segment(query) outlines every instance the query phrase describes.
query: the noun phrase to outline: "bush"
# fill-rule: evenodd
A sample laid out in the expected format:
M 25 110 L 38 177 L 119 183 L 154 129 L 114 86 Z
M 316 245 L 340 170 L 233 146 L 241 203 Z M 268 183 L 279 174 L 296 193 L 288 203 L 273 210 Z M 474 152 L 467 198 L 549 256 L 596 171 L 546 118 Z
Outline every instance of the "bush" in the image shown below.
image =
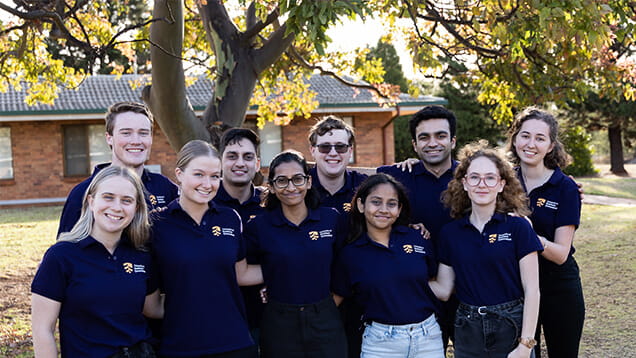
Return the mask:
M 566 151 L 572 156 L 573 162 L 563 170 L 566 174 L 574 176 L 587 176 L 597 174 L 597 171 L 594 167 L 592 159 L 593 150 L 591 146 L 591 135 L 588 134 L 582 126 L 570 126 L 565 128 L 561 137 Z

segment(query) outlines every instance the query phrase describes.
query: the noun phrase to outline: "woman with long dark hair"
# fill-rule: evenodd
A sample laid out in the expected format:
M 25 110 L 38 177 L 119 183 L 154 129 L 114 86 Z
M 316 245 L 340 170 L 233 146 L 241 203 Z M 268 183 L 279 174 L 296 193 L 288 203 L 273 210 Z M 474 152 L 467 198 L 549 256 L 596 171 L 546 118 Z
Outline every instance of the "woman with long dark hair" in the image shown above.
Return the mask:
M 508 149 L 517 168 L 518 177 L 529 198 L 529 204 L 531 211 L 530 219 L 543 245 L 543 251 L 539 258 L 541 300 L 538 325 L 535 339 L 539 341 L 542 328 L 549 357 L 577 358 L 585 314 L 585 307 L 578 265 L 573 256 L 575 250 L 573 246 L 574 234 L 580 223 L 581 203 L 579 191 L 575 182 L 562 173 L 560 168 L 568 165 L 570 159 L 558 137 L 559 133 L 557 119 L 548 112 L 535 107 L 529 107 L 519 113 L 510 129 L 509 136 Z M 536 353 L 540 357 L 540 350 L 537 346 Z
M 408 227 L 410 208 L 404 187 L 391 176 L 383 173 L 369 176 L 358 188 L 351 203 L 350 222 L 350 233 L 346 245 L 339 254 L 334 270 L 333 286 L 337 301 L 350 296 L 363 307 L 363 320 L 367 322 L 362 341 L 361 354 L 363 358 L 419 357 L 444 358 L 444 352 L 441 332 L 434 313 L 438 302 L 429 287 L 429 281 L 436 267 L 431 244 L 417 231 Z
M 306 357 L 343 358 L 347 355 L 346 340 L 340 316 L 330 291 L 331 281 L 331 266 L 336 245 L 340 239 L 339 224 L 339 213 L 333 208 L 319 207 L 319 197 L 313 188 L 307 164 L 301 154 L 295 151 L 285 151 L 277 155 L 270 164 L 267 186 L 264 201 L 266 212 L 248 221 L 244 233 L 249 245 L 248 251 L 262 267 L 268 298 L 261 324 L 260 348 L 262 358 Z

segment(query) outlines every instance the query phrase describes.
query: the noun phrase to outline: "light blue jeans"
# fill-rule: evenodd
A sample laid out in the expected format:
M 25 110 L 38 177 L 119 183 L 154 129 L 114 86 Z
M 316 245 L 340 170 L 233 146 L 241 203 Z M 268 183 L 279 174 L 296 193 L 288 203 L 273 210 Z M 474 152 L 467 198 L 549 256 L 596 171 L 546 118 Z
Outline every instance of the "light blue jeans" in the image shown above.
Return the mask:
M 444 352 L 441 331 L 434 314 L 427 319 L 419 323 L 403 325 L 389 325 L 373 322 L 367 325 L 364 332 L 361 350 L 361 358 L 444 358 Z

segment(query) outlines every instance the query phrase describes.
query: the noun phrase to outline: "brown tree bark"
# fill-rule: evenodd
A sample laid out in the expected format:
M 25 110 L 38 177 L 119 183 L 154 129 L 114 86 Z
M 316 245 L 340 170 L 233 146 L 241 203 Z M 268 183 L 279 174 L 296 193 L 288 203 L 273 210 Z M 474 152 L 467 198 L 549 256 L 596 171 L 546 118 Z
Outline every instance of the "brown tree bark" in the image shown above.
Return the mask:
M 620 123 L 617 124 L 614 124 L 608 127 L 608 136 L 610 147 L 610 171 L 614 174 L 620 176 L 629 176 L 624 166 L 624 161 L 622 139 L 622 129 Z

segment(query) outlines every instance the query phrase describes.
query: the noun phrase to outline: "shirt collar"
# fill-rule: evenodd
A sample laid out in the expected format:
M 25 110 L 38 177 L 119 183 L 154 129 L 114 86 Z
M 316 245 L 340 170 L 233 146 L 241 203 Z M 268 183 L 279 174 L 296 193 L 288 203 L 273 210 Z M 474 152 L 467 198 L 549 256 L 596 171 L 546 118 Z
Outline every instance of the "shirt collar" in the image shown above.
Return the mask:
M 182 212 L 187 214 L 180 204 L 178 198 L 169 203 L 166 210 L 169 214 L 173 214 L 176 212 Z M 208 201 L 208 212 L 212 211 L 214 212 L 218 212 L 218 208 L 216 204 L 212 201 Z
M 237 202 L 241 205 L 251 203 L 260 204 L 261 199 L 260 198 L 261 190 L 257 189 L 253 184 L 250 184 L 251 195 L 249 199 L 244 203 L 240 203 L 240 201 L 229 194 L 224 187 L 222 180 L 219 187 L 214 199 L 224 203 L 233 202 Z
M 365 231 L 360 237 L 353 242 L 353 245 L 358 246 L 364 246 L 368 245 L 381 246 L 369 237 L 367 232 Z M 410 229 L 405 226 L 397 226 L 392 228 L 389 241 L 390 242 L 394 240 L 394 236 L 398 235 L 402 235 L 408 233 Z
M 424 165 L 422 160 L 420 160 L 413 168 L 413 173 L 416 175 L 428 175 L 438 179 L 443 177 L 447 175 L 451 175 L 452 176 L 459 163 L 460 162 L 458 162 L 454 160 L 451 161 L 451 167 L 441 175 L 440 176 L 439 178 L 427 169 Z
M 270 210 L 271 216 L 271 223 L 275 226 L 282 226 L 287 225 L 297 227 L 284 216 L 281 205 L 271 211 Z M 320 212 L 318 209 L 314 209 L 308 208 L 308 214 L 301 224 L 308 221 L 320 221 Z
M 98 244 L 102 244 L 90 235 L 85 238 L 77 242 L 80 248 L 85 249 L 94 245 Z M 121 245 L 130 246 L 128 247 L 133 247 L 132 241 L 125 235 L 122 235 L 122 236 L 118 244 L 118 248 Z
M 507 214 L 499 213 L 500 212 L 495 212 L 487 224 L 491 222 L 505 222 L 506 220 Z M 462 226 L 473 226 L 470 222 L 469 217 L 470 219 L 470 213 L 469 213 L 460 219 L 459 219 Z
M 103 169 L 113 164 L 109 162 L 107 163 L 102 163 L 98 164 L 95 166 L 93 171 L 92 176 L 94 176 Z M 141 177 L 143 183 L 145 183 L 151 180 L 150 171 L 146 168 L 144 166 Z
M 354 173 L 351 170 L 347 169 L 344 174 L 345 181 L 343 185 L 334 195 L 339 193 L 353 191 L 354 189 L 353 177 Z M 316 187 L 316 188 L 321 191 L 328 192 L 321 183 L 317 172 L 317 168 L 313 166 L 309 173 L 312 178 L 312 186 Z

